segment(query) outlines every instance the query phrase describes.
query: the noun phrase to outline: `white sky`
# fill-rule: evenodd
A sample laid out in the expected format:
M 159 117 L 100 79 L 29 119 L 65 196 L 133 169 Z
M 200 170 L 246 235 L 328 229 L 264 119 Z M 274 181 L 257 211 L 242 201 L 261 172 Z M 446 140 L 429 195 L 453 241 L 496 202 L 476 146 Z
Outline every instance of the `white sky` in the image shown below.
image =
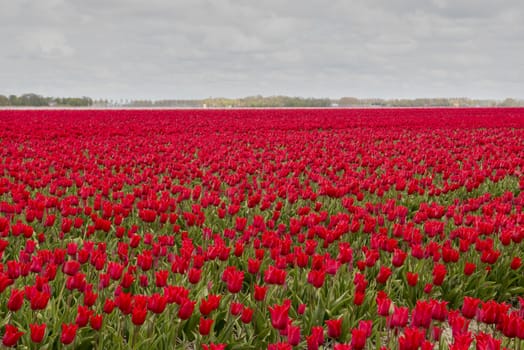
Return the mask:
M 38 0 L 0 0 L 0 31 L 2 38 L 0 49 L 0 95 L 33 92 L 48 96 L 90 96 L 96 98 L 136 98 L 159 99 L 167 98 L 238 97 L 259 94 L 333 98 L 345 96 L 393 98 L 438 97 L 460 96 L 478 98 L 524 98 L 524 0 L 290 0 Z

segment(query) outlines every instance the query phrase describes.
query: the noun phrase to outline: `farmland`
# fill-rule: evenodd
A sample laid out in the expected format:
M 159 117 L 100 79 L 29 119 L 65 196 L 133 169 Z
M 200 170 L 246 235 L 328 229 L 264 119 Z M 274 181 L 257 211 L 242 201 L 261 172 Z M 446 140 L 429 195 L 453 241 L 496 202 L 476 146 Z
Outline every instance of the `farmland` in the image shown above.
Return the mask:
M 21 349 L 154 349 L 402 349 L 517 349 L 524 348 L 524 246 L 524 109 L 434 109 L 160 110 L 62 110 L 0 111 L 0 335 L 3 346 Z

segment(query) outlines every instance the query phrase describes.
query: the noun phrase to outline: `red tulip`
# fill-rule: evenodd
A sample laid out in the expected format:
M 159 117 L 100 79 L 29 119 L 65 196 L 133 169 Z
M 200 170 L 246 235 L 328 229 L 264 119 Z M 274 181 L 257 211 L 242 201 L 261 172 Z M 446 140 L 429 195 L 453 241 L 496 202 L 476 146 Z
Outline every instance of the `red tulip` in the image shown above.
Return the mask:
M 199 308 L 201 314 L 205 316 L 209 315 L 210 313 L 218 308 L 220 303 L 221 297 L 220 295 L 211 295 L 213 294 L 209 295 L 207 299 L 202 299 Z
M 160 314 L 163 313 L 166 307 L 167 303 L 167 298 L 164 296 L 157 293 L 152 294 L 148 299 L 147 306 L 148 310 L 156 314 Z
M 328 328 L 328 336 L 335 339 L 340 337 L 342 332 L 342 318 L 338 319 L 334 319 L 326 320 L 325 322 Z
M 81 266 L 79 262 L 75 260 L 70 260 L 66 262 L 65 263 L 62 269 L 64 273 L 68 275 L 73 276 L 79 271 Z
M 515 270 L 519 269 L 522 264 L 522 259 L 519 257 L 514 257 L 510 265 L 511 269 Z
M 37 343 L 41 343 L 44 337 L 46 328 L 46 324 L 45 323 L 43 324 L 31 324 L 29 325 L 30 329 L 30 334 L 32 342 Z
M 307 281 L 312 284 L 315 288 L 320 288 L 324 284 L 325 276 L 325 271 L 315 270 L 310 270 L 308 274 Z
M 272 326 L 277 329 L 282 330 L 286 329 L 289 320 L 288 315 L 290 307 L 290 300 L 286 299 L 282 305 L 278 305 L 278 304 L 268 307 L 270 313 Z
M 430 301 L 417 300 L 415 307 L 412 312 L 412 319 L 411 324 L 416 327 L 419 327 L 428 329 L 431 323 L 432 317 L 432 311 L 433 307 Z
M 232 302 L 230 307 L 230 311 L 232 315 L 237 316 L 241 315 L 242 311 L 244 310 L 244 306 L 242 303 L 236 302 Z
M 32 310 L 41 310 L 45 309 L 48 303 L 49 299 L 51 295 L 47 292 L 43 292 L 35 291 L 33 295 L 30 298 L 30 306 Z
M 390 311 L 391 304 L 391 300 L 390 300 L 385 292 L 381 291 L 380 290 L 377 294 L 376 300 L 377 306 L 377 313 L 381 316 L 388 316 Z
M 474 263 L 466 262 L 464 268 L 464 274 L 468 276 L 469 276 L 474 273 L 475 269 L 476 269 L 476 265 Z
M 443 282 L 444 279 L 447 272 L 446 268 L 444 265 L 440 264 L 436 264 L 434 265 L 433 274 L 433 284 L 437 286 L 440 286 Z
M 92 315 L 93 311 L 91 310 L 87 307 L 83 305 L 78 305 L 77 312 L 77 316 L 75 322 L 80 328 L 85 326 L 88 324 L 90 316 Z
M 486 333 L 480 332 L 475 336 L 476 340 L 476 349 L 479 350 L 500 350 L 501 346 L 501 340 L 493 338 L 492 336 Z
M 186 320 L 190 318 L 193 312 L 194 308 L 196 302 L 189 300 L 191 299 L 187 299 L 181 303 L 178 313 L 178 317 L 182 320 Z
M 425 339 L 425 335 L 423 331 L 419 329 L 413 328 L 406 328 L 404 331 L 404 335 L 398 338 L 399 350 L 418 350 L 422 345 Z
M 247 324 L 251 322 L 254 311 L 253 309 L 246 307 L 245 307 L 242 312 L 241 317 L 241 321 L 246 324 Z
M 386 283 L 388 279 L 391 275 L 392 273 L 391 269 L 385 266 L 381 266 L 378 274 L 376 279 L 378 283 L 382 284 Z
M 147 308 L 142 306 L 143 307 L 134 307 L 132 311 L 132 322 L 135 326 L 139 326 L 143 324 L 145 321 L 147 314 Z
M 214 321 L 213 319 L 207 319 L 202 317 L 200 318 L 199 327 L 199 333 L 202 335 L 207 335 L 210 333 L 211 327 Z
M 418 274 L 416 273 L 408 272 L 406 273 L 406 277 L 408 284 L 408 285 L 413 287 L 417 285 L 418 281 Z
M 394 306 L 392 315 L 388 317 L 388 325 L 390 328 L 401 327 L 405 327 L 408 321 L 409 313 L 409 309 L 406 307 L 400 307 Z
M 351 345 L 352 349 L 359 350 L 364 349 L 365 345 L 366 345 L 367 337 L 366 330 L 358 329 L 352 329 L 351 331 L 352 335 L 351 340 Z
M 354 305 L 359 306 L 363 304 L 365 297 L 365 293 L 364 293 L 357 291 L 356 291 L 354 295 L 353 301 Z
M 266 286 L 255 285 L 254 288 L 254 299 L 257 301 L 263 301 L 266 295 L 266 294 L 268 287 Z
M 248 272 L 252 274 L 257 274 L 259 271 L 261 264 L 262 260 L 256 259 L 248 258 Z
M 20 331 L 19 331 L 17 327 L 13 325 L 9 324 L 8 323 L 5 327 L 5 332 L 2 339 L 2 342 L 4 346 L 9 347 L 15 346 L 20 338 L 25 333 Z
M 78 325 L 74 324 L 62 324 L 62 331 L 60 339 L 61 342 L 66 345 L 71 344 L 74 340 L 76 336 L 76 333 L 78 329 Z
M 188 273 L 188 281 L 192 284 L 196 284 L 200 281 L 201 275 L 202 270 L 193 268 L 191 268 Z
M 300 327 L 289 324 L 287 328 L 287 338 L 288 344 L 293 345 L 291 346 L 296 346 L 300 343 L 301 337 Z
M 464 298 L 461 311 L 463 316 L 470 319 L 474 318 L 477 312 L 479 304 L 480 304 L 481 300 L 479 299 L 474 298 L 466 296 Z
M 22 306 L 24 301 L 24 294 L 25 294 L 23 290 L 13 289 L 12 288 L 10 297 L 7 303 L 7 307 L 10 311 L 14 312 L 19 310 Z
M 402 266 L 407 256 L 407 253 L 406 253 L 400 249 L 396 248 L 395 250 L 394 248 L 394 253 L 392 258 L 392 262 L 393 266 L 398 267 Z
M 90 320 L 90 326 L 95 330 L 100 330 L 102 326 L 103 319 L 103 315 L 99 314 L 97 315 L 91 315 Z

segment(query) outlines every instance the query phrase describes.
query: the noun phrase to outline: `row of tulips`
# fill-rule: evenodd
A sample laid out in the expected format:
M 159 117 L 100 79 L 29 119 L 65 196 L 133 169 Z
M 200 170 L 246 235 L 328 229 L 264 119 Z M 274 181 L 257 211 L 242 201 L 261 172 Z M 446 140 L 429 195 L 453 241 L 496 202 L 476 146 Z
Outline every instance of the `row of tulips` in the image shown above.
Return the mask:
M 0 111 L 0 285 L 0 334 L 3 346 L 23 348 L 103 348 L 302 349 L 484 349 L 519 348 L 524 337 L 524 279 L 522 262 L 524 231 L 524 174 L 524 109 L 387 109 L 383 110 L 82 111 Z

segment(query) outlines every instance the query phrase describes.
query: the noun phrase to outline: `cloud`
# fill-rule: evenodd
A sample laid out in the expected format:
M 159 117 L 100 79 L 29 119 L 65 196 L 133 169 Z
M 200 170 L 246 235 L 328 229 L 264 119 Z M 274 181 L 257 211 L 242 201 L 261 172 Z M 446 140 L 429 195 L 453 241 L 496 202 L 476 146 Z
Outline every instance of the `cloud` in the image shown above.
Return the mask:
M 404 0 L 394 1 L 380 0 L 284 1 L 270 0 L 262 2 L 239 0 L 152 0 L 147 2 L 135 0 L 69 0 L 23 0 L 6 2 L 0 15 L 0 28 L 5 41 L 0 52 L 0 93 L 22 93 L 32 91 L 47 95 L 85 95 L 115 98 L 193 98 L 211 96 L 243 96 L 251 94 L 273 95 L 386 97 L 465 96 L 484 98 L 523 97 L 524 49 L 520 43 L 524 33 L 524 3 L 516 0 L 489 1 L 485 0 Z

